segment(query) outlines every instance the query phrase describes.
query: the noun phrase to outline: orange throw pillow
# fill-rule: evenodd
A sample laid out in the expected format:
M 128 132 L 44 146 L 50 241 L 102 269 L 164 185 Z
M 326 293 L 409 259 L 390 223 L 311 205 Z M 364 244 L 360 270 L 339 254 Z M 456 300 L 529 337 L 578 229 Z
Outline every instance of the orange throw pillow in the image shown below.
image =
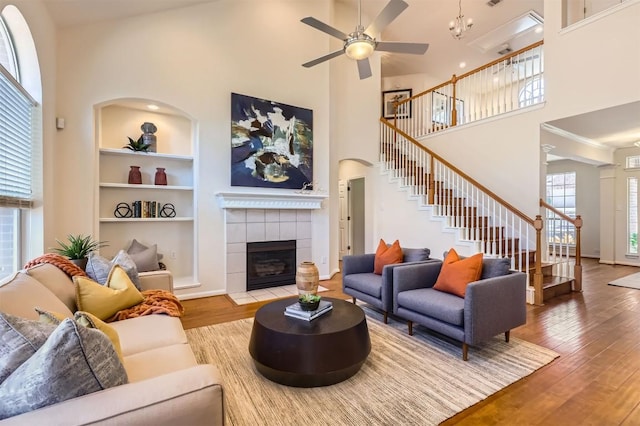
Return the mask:
M 398 240 L 397 240 L 388 248 L 387 245 L 382 238 L 376 251 L 374 263 L 374 273 L 380 276 L 385 265 L 393 264 L 402 263 L 403 257 L 403 253 Z
M 470 257 L 461 260 L 453 248 L 451 249 L 444 260 L 440 273 L 433 288 L 440 291 L 451 293 L 460 297 L 464 297 L 466 292 L 466 288 L 469 283 L 476 281 L 480 278 L 482 271 L 483 254 L 479 253 Z

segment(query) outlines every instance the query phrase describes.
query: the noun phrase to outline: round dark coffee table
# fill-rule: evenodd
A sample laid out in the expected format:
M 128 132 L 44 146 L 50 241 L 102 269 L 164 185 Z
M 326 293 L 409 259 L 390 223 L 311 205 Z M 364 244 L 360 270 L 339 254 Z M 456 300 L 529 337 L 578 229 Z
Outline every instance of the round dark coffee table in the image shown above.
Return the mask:
M 278 300 L 264 305 L 256 312 L 249 347 L 249 351 L 259 372 L 268 379 L 281 384 L 298 387 L 313 387 L 330 385 L 343 381 L 357 373 L 369 354 L 371 349 L 369 334 L 365 316 L 361 308 L 349 302 L 331 298 L 322 298 L 333 303 L 333 310 L 311 321 L 284 316 L 284 311 L 287 306 L 297 302 L 297 297 Z

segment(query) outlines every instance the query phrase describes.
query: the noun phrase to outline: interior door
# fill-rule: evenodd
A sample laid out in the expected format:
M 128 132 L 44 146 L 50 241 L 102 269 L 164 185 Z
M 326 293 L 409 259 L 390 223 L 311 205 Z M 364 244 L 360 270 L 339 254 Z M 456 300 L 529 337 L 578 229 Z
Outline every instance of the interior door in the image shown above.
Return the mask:
M 349 209 L 348 222 L 350 230 L 349 248 L 351 254 L 365 254 L 365 178 L 349 179 L 348 186 L 348 193 Z
M 339 219 L 339 257 L 341 261 L 343 256 L 349 254 L 349 244 L 348 209 L 348 197 L 347 193 L 348 183 L 346 180 L 339 180 L 339 212 L 340 210 Z

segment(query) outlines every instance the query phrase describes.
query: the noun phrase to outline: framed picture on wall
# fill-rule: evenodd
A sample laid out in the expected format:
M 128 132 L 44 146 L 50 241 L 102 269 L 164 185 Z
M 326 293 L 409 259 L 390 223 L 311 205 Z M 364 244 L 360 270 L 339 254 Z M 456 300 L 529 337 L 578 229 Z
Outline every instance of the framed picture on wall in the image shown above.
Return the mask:
M 398 106 L 396 103 L 412 97 L 412 89 L 400 89 L 398 90 L 383 91 L 382 96 L 382 114 L 385 119 L 393 119 L 394 117 L 401 118 L 411 118 L 412 102 L 408 102 Z
M 432 123 L 439 125 L 448 125 L 448 97 L 441 93 L 433 91 L 432 96 Z

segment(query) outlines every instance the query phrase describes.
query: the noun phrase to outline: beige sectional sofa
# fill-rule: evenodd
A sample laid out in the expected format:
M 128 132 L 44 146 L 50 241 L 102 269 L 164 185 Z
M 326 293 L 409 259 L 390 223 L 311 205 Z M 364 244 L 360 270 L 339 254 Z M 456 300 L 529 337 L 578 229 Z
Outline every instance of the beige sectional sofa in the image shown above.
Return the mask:
M 132 425 L 222 425 L 224 421 L 222 387 L 217 369 L 212 365 L 198 365 L 194 357 L 179 319 L 164 315 L 149 315 L 111 323 L 118 333 L 122 349 L 123 361 L 129 383 L 89 394 L 2 420 L 0 425 L 46 424 L 51 425 L 109 424 Z M 74 285 L 69 277 L 58 268 L 49 264 L 41 264 L 24 271 L 20 271 L 0 282 L 0 311 L 27 319 L 39 319 L 35 307 L 72 317 L 76 309 Z M 171 275 L 167 272 L 142 273 L 140 279 L 143 290 L 159 288 L 172 291 Z

